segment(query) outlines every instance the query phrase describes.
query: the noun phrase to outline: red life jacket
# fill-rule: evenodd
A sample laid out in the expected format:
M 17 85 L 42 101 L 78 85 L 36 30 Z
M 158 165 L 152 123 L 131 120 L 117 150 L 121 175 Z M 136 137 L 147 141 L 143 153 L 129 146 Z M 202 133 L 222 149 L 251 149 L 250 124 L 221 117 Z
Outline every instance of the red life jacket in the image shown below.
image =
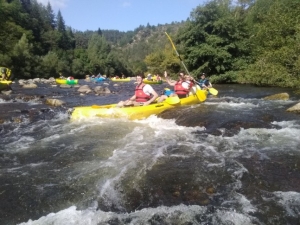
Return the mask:
M 136 100 L 134 101 L 139 102 L 145 102 L 149 100 L 150 100 L 150 96 L 144 93 L 143 88 L 145 85 L 146 84 L 142 83 L 138 85 L 137 84 L 135 91 Z
M 188 95 L 189 93 L 189 89 L 184 88 L 182 85 L 183 82 L 186 82 L 184 81 L 178 81 L 175 83 L 174 90 L 177 95 Z

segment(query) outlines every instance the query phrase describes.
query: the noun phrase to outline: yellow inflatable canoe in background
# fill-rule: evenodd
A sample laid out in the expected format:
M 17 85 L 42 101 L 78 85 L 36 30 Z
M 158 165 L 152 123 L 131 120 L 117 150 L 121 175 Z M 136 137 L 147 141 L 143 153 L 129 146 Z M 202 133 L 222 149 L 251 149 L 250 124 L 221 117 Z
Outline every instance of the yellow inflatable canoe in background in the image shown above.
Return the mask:
M 113 77 L 112 79 L 111 77 L 111 81 L 120 82 L 127 82 L 131 81 L 130 77 L 126 78 L 121 79 L 123 78 L 117 78 Z
M 12 82 L 13 81 L 0 81 L 0 91 L 7 89 Z
M 78 84 L 78 79 L 71 80 L 63 79 L 55 79 L 56 83 L 59 84 L 64 84 L 73 85 Z
M 161 80 L 157 81 L 159 80 L 149 80 L 145 79 L 144 78 L 143 83 L 148 84 L 161 84 L 164 82 Z

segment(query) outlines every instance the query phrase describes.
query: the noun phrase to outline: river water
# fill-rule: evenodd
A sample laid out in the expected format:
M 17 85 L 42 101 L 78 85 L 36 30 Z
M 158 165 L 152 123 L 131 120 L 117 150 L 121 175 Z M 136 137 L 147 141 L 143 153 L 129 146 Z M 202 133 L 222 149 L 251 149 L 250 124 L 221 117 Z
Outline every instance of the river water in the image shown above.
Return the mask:
M 106 84 L 113 93 L 100 96 L 91 93 L 83 96 L 78 93 L 76 87 L 64 88 L 47 84 L 39 84 L 37 89 L 23 89 L 17 84 L 12 85 L 13 93 L 9 96 L 0 95 L 0 224 L 11 225 L 17 224 L 28 225 L 52 225 L 157 224 L 220 224 L 225 225 L 270 224 L 300 224 L 300 115 L 285 112 L 286 109 L 299 102 L 300 96 L 293 89 L 257 87 L 246 85 L 214 85 L 219 92 L 218 97 L 210 96 L 205 103 L 173 109 L 140 121 L 131 121 L 124 119 L 108 119 L 96 118 L 71 122 L 69 118 L 68 109 L 78 105 L 109 104 L 131 97 L 134 86 L 133 82 L 113 84 L 87 83 L 81 79 L 80 84 L 86 84 L 92 87 Z M 266 101 L 262 97 L 286 91 L 290 96 L 289 100 Z M 67 102 L 63 107 L 53 107 L 45 104 L 45 98 L 57 98 Z M 152 85 L 160 93 L 166 85 Z

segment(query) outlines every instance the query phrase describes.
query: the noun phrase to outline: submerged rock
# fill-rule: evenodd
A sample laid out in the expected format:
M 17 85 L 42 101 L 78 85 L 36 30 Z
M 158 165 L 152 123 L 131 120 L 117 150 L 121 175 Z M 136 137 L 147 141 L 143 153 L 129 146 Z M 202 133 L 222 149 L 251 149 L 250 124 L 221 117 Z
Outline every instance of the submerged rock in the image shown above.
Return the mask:
M 108 89 L 110 88 L 105 87 L 97 86 L 94 88 L 94 91 L 98 94 L 109 94 L 112 92 Z
M 46 104 L 54 106 L 60 106 L 64 104 L 65 104 L 65 102 L 61 100 L 57 99 L 46 99 Z
M 300 113 L 300 103 L 297 103 L 297 104 L 291 107 L 286 110 L 288 112 Z
M 91 88 L 87 85 L 82 85 L 84 86 L 79 87 L 77 91 L 81 93 L 88 93 L 92 92 Z
M 288 100 L 289 98 L 289 94 L 287 93 L 278 93 L 280 94 L 276 94 L 268 96 L 262 99 L 267 100 Z
M 37 88 L 37 85 L 33 83 L 28 83 L 30 84 L 25 84 L 24 83 L 23 88 Z

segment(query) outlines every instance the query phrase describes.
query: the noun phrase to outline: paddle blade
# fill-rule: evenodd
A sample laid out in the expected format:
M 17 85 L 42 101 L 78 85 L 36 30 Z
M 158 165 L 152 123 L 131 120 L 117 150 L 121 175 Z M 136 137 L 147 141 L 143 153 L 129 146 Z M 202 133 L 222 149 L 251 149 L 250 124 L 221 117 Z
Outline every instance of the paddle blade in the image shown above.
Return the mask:
M 171 105 L 174 105 L 180 103 L 180 100 L 178 96 L 171 96 L 173 97 L 169 97 L 164 101 L 167 103 Z
M 197 90 L 196 93 L 196 95 L 199 101 L 202 102 L 206 100 L 206 96 L 205 91 L 201 90 Z
M 218 94 L 218 90 L 217 90 L 213 88 L 209 88 L 209 93 L 211 93 L 213 95 L 217 95 Z

